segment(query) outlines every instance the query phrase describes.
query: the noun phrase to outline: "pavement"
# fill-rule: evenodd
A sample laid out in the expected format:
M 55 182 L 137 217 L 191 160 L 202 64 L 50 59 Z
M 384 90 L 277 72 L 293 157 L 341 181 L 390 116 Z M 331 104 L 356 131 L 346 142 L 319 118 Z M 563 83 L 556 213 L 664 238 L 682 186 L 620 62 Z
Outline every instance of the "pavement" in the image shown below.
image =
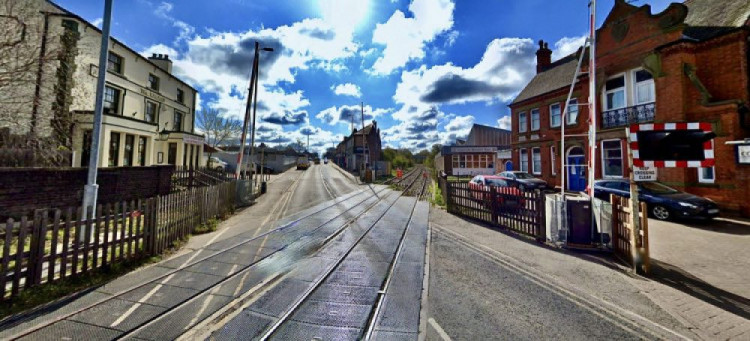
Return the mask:
M 553 248 L 518 235 L 448 214 L 442 210 L 433 208 L 430 214 L 429 279 L 425 334 L 427 340 L 500 339 L 647 339 L 750 340 L 750 321 L 723 305 L 702 299 L 654 279 L 634 275 L 607 254 L 575 252 Z
M 87 340 L 136 339 L 140 340 L 265 338 L 307 340 L 311 334 L 326 339 L 356 339 L 370 336 L 374 339 L 418 339 L 425 248 L 427 243 L 428 204 L 381 186 L 359 186 L 333 166 L 316 165 L 305 171 L 288 171 L 271 180 L 268 192 L 254 205 L 242 210 L 221 224 L 216 232 L 193 238 L 178 254 L 156 264 L 144 267 L 108 283 L 32 311 L 0 321 L 0 339 L 59 340 Z

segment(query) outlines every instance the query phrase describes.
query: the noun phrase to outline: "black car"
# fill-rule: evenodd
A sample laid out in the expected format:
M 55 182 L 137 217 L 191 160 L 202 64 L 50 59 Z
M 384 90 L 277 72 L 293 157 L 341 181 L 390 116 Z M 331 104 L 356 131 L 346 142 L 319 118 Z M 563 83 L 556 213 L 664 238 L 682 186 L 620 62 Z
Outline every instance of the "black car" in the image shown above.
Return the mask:
M 678 218 L 687 218 L 710 219 L 719 215 L 719 209 L 716 203 L 708 199 L 680 191 L 657 182 L 642 182 L 638 184 L 639 190 L 639 200 L 647 203 L 649 214 L 653 217 L 660 220 L 668 220 Z M 628 180 L 600 180 L 595 182 L 595 197 L 608 201 L 611 194 L 629 198 L 630 194 L 630 185 Z
M 506 171 L 496 175 L 509 179 L 508 181 L 513 185 L 518 188 L 522 191 L 526 191 L 538 189 L 543 190 L 549 188 L 549 186 L 547 182 L 541 179 L 536 178 L 528 173 L 520 171 Z

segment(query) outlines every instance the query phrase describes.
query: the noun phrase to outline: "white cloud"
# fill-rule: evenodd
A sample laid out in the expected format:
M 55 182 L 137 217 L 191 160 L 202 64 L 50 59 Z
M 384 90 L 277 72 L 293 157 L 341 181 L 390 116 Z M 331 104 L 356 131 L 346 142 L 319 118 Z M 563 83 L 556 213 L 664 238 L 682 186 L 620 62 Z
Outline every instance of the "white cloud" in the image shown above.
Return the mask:
M 359 86 L 351 83 L 346 83 L 344 84 L 340 84 L 333 86 L 331 86 L 331 90 L 337 95 L 342 95 L 351 96 L 359 98 L 363 95 L 362 94 Z
M 583 35 L 578 37 L 564 37 L 554 43 L 553 54 L 552 56 L 553 60 L 557 60 L 561 58 L 565 57 L 575 52 L 580 48 L 581 48 L 586 40 L 587 36 Z
M 91 22 L 93 25 L 99 28 L 101 28 L 103 23 L 103 18 L 99 17 L 100 18 L 97 18 Z
M 334 106 L 325 109 L 318 113 L 315 117 L 322 121 L 332 125 L 340 124 L 351 125 L 353 121 L 356 126 L 360 126 L 362 123 L 362 108 L 358 105 L 345 105 L 340 107 Z M 392 109 L 380 108 L 374 108 L 367 104 L 364 108 L 364 118 L 365 122 L 377 119 L 380 116 L 392 112 Z
M 173 8 L 173 4 L 168 2 L 161 2 L 155 9 L 154 13 L 157 17 L 169 22 L 180 31 L 174 43 L 178 43 L 182 41 L 186 41 L 188 39 L 194 34 L 195 30 L 192 26 L 183 21 L 175 19 L 171 14 Z
M 508 116 L 504 116 L 497 120 L 498 127 L 502 129 L 510 130 L 511 128 L 511 117 L 509 114 Z
M 436 36 L 447 31 L 453 27 L 453 12 L 456 5 L 450 0 L 412 0 L 409 6 L 409 12 L 413 16 L 409 17 L 398 9 L 385 23 L 377 24 L 371 42 L 385 46 L 381 56 L 376 60 L 370 72 L 376 75 L 387 75 L 399 68 L 405 66 L 407 62 L 414 60 L 422 60 L 425 56 L 425 44 L 434 40 Z
M 457 131 L 466 130 L 470 129 L 474 122 L 475 118 L 472 116 L 457 116 L 444 126 L 445 130 L 453 132 L 453 131 Z

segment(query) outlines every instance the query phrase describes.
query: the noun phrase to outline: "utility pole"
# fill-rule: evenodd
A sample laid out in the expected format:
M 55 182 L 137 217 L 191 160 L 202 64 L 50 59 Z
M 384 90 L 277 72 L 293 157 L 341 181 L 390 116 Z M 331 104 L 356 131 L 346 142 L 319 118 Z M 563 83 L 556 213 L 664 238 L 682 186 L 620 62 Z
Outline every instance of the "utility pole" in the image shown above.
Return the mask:
M 247 100 L 246 105 L 246 110 L 243 125 L 241 137 L 239 153 L 237 159 L 237 166 L 235 170 L 235 178 L 239 180 L 240 176 L 243 162 L 245 142 L 246 144 L 247 130 L 248 122 L 250 118 L 252 100 L 254 92 L 256 74 L 257 70 L 257 62 L 259 54 L 258 50 L 259 46 L 258 41 L 255 44 L 255 53 L 252 68 Z
M 103 100 L 108 58 L 109 50 L 109 43 L 111 23 L 112 0 L 105 0 L 105 6 L 103 20 L 101 43 L 96 93 L 92 140 L 88 170 L 87 183 L 84 188 L 83 207 L 83 217 L 88 217 L 88 207 L 91 207 L 91 214 L 92 218 L 96 214 L 95 210 L 98 193 L 97 174 L 100 155 L 99 150 L 101 139 L 101 132 L 103 109 Z M 85 236 L 84 232 L 81 237 Z
M 252 194 L 253 201 L 255 197 L 256 179 L 254 175 L 256 170 L 256 163 L 254 158 L 255 152 L 255 142 L 254 144 L 256 129 L 256 124 L 257 118 L 256 114 L 257 110 L 258 84 L 259 74 L 259 44 L 256 40 L 255 45 L 255 72 L 254 87 L 252 123 L 251 148 L 250 160 L 253 167 L 250 176 L 251 185 L 253 189 Z
M 596 225 L 596 220 L 593 208 L 594 206 L 594 187 L 596 164 L 596 129 L 597 105 L 596 66 L 596 0 L 591 0 L 590 5 L 590 35 L 589 39 L 590 43 L 589 54 L 589 99 L 588 103 L 589 107 L 589 153 L 588 192 L 591 202 L 591 208 L 592 212 L 591 217 L 592 235 L 593 237 L 593 231 Z M 637 201 L 637 197 L 631 199 Z M 635 213 L 637 218 L 637 210 Z
M 367 167 L 366 168 L 365 151 L 366 147 L 365 132 L 364 111 L 363 101 L 362 103 L 361 101 L 361 108 L 362 132 L 362 137 L 363 141 L 362 146 L 363 146 L 362 155 L 362 174 L 364 177 L 364 171 L 366 171 Z

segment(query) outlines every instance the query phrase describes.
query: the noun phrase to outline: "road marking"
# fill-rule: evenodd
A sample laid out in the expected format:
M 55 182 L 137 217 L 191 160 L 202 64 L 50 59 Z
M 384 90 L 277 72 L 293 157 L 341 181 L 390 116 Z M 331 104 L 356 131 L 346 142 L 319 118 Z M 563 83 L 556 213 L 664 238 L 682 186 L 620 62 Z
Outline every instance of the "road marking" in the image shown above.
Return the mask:
M 115 327 L 121 323 L 126 319 L 137 309 L 144 303 L 160 289 L 162 288 L 165 283 L 175 276 L 175 273 L 173 273 L 160 282 L 156 286 L 140 299 L 124 313 L 109 326 L 111 327 Z
M 434 318 L 430 318 L 429 317 L 428 322 L 436 331 L 442 339 L 442 340 L 447 341 L 451 341 L 450 337 L 442 328 L 436 321 Z
M 644 331 L 658 338 L 663 338 L 663 335 L 658 335 L 652 330 L 643 328 L 644 325 L 649 325 L 684 340 L 691 340 L 689 338 L 633 312 L 618 306 L 613 303 L 591 294 L 589 299 L 561 286 L 558 281 L 544 277 L 513 263 L 508 257 L 500 252 L 481 244 L 475 246 L 459 233 L 451 231 L 440 225 L 433 222 L 432 224 L 437 227 L 437 231 L 453 237 L 453 241 L 460 244 L 486 258 L 498 264 L 561 297 L 630 332 L 634 335 L 638 335 L 637 331 Z M 605 315 L 593 309 L 597 308 L 610 315 Z M 622 323 L 626 323 L 636 328 L 631 328 Z M 610 307 L 605 309 L 602 304 Z M 625 314 L 632 319 L 626 318 Z

